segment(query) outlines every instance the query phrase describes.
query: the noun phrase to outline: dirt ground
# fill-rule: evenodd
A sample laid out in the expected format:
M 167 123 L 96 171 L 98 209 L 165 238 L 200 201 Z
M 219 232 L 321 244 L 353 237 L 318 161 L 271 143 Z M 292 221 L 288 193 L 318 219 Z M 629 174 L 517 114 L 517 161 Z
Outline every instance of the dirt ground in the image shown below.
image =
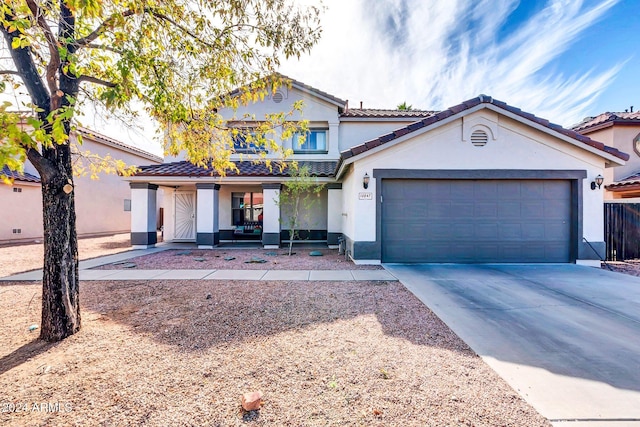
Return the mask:
M 44 256 L 44 243 L 30 244 L 14 246 L 0 246 L 0 277 L 1 277 L 42 268 Z M 83 260 L 125 251 L 131 249 L 129 233 L 99 237 L 78 239 L 79 252 L 79 259 Z
M 398 282 L 343 282 L 110 281 L 81 283 L 83 330 L 57 345 L 37 341 L 37 331 L 29 332 L 30 325 L 39 323 L 40 283 L 7 283 L 0 285 L 3 332 L 0 336 L 0 426 L 71 425 L 119 426 L 123 425 L 264 426 L 538 426 L 549 425 L 430 311 Z M 256 390 L 264 392 L 264 404 L 260 411 L 242 412 L 240 394 Z
M 204 269 L 273 270 L 361 270 L 382 269 L 381 265 L 357 265 L 347 259 L 336 250 L 324 249 L 310 249 L 296 248 L 290 257 L 286 249 L 269 250 L 261 249 L 237 249 L 217 248 L 205 250 L 168 250 L 153 254 L 137 257 L 122 262 L 101 266 L 96 269 L 121 269 L 125 268 L 138 269 Z M 310 253 L 320 253 L 322 256 L 311 256 Z
M 629 260 L 622 262 L 612 262 L 602 263 L 602 268 L 608 270 L 618 272 L 635 276 L 640 276 L 640 260 Z

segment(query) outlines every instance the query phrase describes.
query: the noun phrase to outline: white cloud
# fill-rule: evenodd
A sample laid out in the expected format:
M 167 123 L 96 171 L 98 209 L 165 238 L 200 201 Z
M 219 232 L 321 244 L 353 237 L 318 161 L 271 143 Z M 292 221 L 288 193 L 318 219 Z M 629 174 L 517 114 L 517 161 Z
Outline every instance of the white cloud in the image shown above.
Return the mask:
M 619 0 L 604 0 L 594 5 L 575 0 L 549 0 L 546 5 L 527 20 L 499 37 L 510 14 L 519 5 L 517 0 L 455 0 L 441 1 L 407 0 L 325 0 L 328 9 L 323 17 L 323 38 L 308 57 L 284 63 L 282 73 L 349 101 L 352 106 L 381 107 L 392 108 L 404 101 L 416 107 L 428 109 L 442 109 L 483 93 L 563 125 L 570 125 L 587 114 L 595 99 L 618 72 L 622 64 L 613 64 L 605 71 L 584 70 L 575 74 L 548 71 L 545 67 L 569 49 L 574 41 L 586 30 L 595 24 Z

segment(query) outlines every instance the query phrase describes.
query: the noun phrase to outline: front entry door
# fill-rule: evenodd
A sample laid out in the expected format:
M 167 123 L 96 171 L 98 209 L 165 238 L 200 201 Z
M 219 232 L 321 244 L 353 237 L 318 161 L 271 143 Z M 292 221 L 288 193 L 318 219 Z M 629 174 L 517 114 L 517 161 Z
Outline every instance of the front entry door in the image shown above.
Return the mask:
M 191 241 L 195 241 L 196 235 L 196 196 L 194 192 L 175 192 L 175 233 L 174 240 Z

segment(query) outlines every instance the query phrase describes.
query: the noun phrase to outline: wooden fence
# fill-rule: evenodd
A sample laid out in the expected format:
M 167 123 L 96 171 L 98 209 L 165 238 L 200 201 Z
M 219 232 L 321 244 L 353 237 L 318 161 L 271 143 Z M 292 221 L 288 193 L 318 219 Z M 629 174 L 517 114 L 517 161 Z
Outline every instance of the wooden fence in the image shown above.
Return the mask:
M 620 261 L 632 259 L 640 259 L 640 203 L 605 203 L 605 227 L 606 261 Z

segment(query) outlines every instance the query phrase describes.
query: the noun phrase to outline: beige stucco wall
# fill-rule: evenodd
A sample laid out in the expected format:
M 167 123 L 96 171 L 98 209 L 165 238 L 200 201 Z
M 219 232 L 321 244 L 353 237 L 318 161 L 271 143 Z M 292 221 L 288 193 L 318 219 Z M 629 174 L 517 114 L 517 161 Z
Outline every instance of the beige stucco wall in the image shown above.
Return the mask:
M 311 207 L 310 209 L 305 209 L 305 202 L 301 202 L 297 229 L 323 230 L 327 230 L 327 191 L 326 188 L 317 193 L 308 195 L 309 203 Z M 289 211 L 281 205 L 281 230 L 285 230 L 289 229 L 289 222 L 290 218 Z
M 588 176 L 583 182 L 583 235 L 590 241 L 603 242 L 603 190 L 591 191 L 590 182 L 599 174 L 604 174 L 605 161 L 600 157 L 507 117 L 488 110 L 481 110 L 465 117 L 465 122 L 485 125 L 495 139 L 491 137 L 485 147 L 476 147 L 461 138 L 466 131 L 461 118 L 427 132 L 397 140 L 395 145 L 391 144 L 355 162 L 350 173 L 343 180 L 345 220 L 344 231 L 354 241 L 376 241 L 376 210 L 377 184 L 373 176 L 374 169 L 453 169 L 467 170 L 490 169 L 586 170 Z M 362 189 L 362 176 L 366 173 L 372 177 L 368 190 Z M 373 200 L 359 200 L 358 193 L 367 191 L 373 193 Z
M 0 182 L 0 200 L 2 201 L 3 211 L 2 218 L 0 222 L 0 243 L 33 241 L 42 239 L 43 233 L 42 206 L 42 198 L 39 184 L 27 184 L 15 181 L 12 187 Z M 13 233 L 13 229 L 20 229 L 20 233 Z M 21 189 L 21 192 L 14 192 L 13 188 Z
M 640 126 L 618 126 L 614 125 L 588 134 L 590 138 L 616 148 L 630 155 L 629 159 L 624 166 L 606 169 L 604 175 L 604 186 L 623 179 L 636 173 L 640 172 L 640 156 L 633 150 L 633 141 L 640 133 Z M 609 200 L 616 198 L 616 194 L 605 190 L 605 199 Z
M 327 148 L 328 154 L 299 154 L 293 155 L 291 159 L 303 160 L 308 159 L 321 159 L 330 157 L 336 160 L 339 156 L 339 139 L 338 128 L 339 122 L 338 107 L 331 103 L 294 88 L 280 88 L 279 92 L 283 94 L 283 100 L 277 104 L 269 94 L 264 100 L 239 107 L 235 112 L 231 109 L 221 109 L 220 113 L 226 120 L 253 121 L 264 122 L 267 114 L 287 113 L 291 111 L 295 102 L 301 100 L 305 103 L 302 113 L 297 112 L 287 119 L 293 121 L 308 120 L 311 128 L 316 127 L 329 129 L 327 137 Z M 186 156 L 184 151 L 177 156 L 171 156 L 165 157 L 165 162 L 172 162 L 185 160 Z M 268 152 L 267 158 L 281 158 L 281 152 Z M 281 142 L 284 148 L 292 148 L 292 141 L 289 139 Z M 235 155 L 231 159 L 240 159 L 241 155 Z M 245 154 L 241 158 L 251 157 Z
M 124 210 L 124 201 L 131 198 L 129 184 L 118 175 L 102 173 L 97 180 L 92 180 L 89 175 L 74 177 L 77 232 L 79 236 L 129 232 L 131 224 L 130 212 Z M 0 232 L 0 241 L 18 241 L 26 239 L 39 239 L 43 238 L 42 221 L 42 206 L 40 184 L 25 186 L 16 181 L 15 185 L 23 187 L 23 193 L 13 193 L 11 187 L 0 183 L 0 201 L 7 206 L 14 206 L 7 219 L 6 225 Z M 144 165 L 158 163 L 150 158 L 132 153 L 126 150 L 106 145 L 84 136 L 81 151 L 104 156 L 109 153 L 113 158 L 122 160 L 129 165 Z M 24 166 L 25 172 L 37 175 L 37 171 L 31 163 L 27 161 Z M 12 228 L 22 228 L 22 235 L 13 235 Z M 20 204 L 12 203 L 18 196 L 21 200 Z M 20 223 L 21 227 L 10 225 Z
M 379 121 L 369 119 L 357 121 L 348 120 L 340 122 L 340 152 L 360 144 L 406 126 L 414 122 L 416 120 L 411 120 L 399 121 L 395 120 Z
M 97 234 L 119 232 L 129 232 L 131 223 L 130 212 L 124 210 L 124 199 L 131 199 L 130 184 L 117 175 L 101 173 L 98 180 L 92 180 L 89 175 L 74 177 L 75 187 L 75 198 L 77 218 L 77 231 L 79 235 Z M 83 140 L 81 150 L 104 156 L 108 154 L 114 158 L 122 160 L 128 165 L 145 165 L 158 163 L 147 158 L 113 147 L 96 142 L 85 136 Z

